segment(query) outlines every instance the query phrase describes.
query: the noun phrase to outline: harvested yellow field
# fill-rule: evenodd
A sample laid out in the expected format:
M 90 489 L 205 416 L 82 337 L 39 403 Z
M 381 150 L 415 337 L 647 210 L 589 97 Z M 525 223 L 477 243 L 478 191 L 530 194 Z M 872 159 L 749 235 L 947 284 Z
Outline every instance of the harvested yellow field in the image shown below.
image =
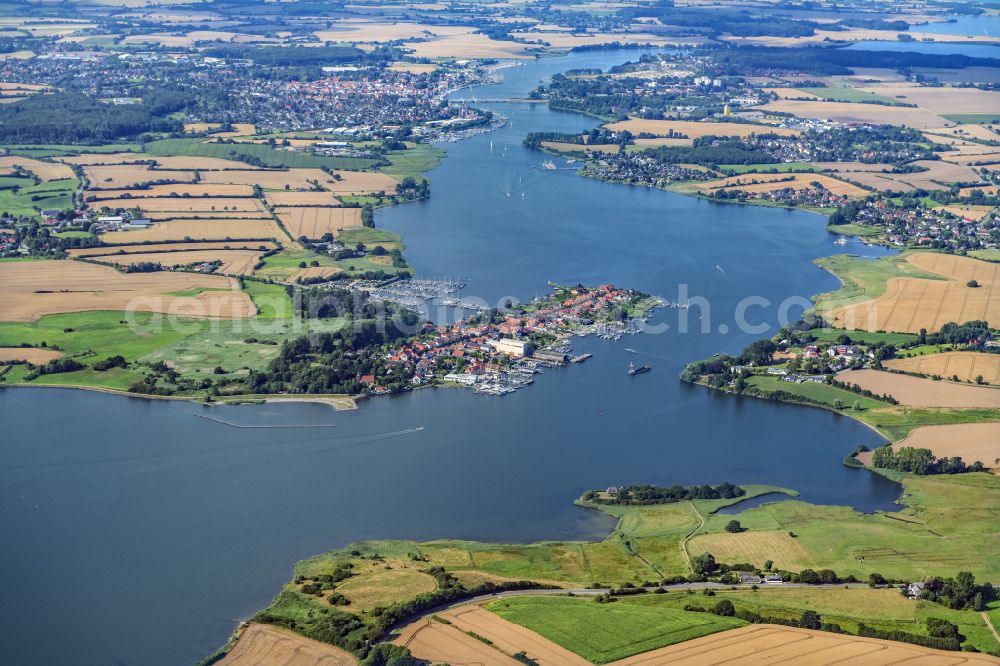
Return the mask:
M 983 90 L 977 88 L 935 87 L 925 87 L 910 83 L 895 83 L 863 88 L 863 90 L 886 97 L 897 99 L 906 103 L 913 104 L 937 114 L 958 114 L 991 113 L 997 112 L 1000 118 L 1000 92 Z
M 145 211 L 157 212 L 186 213 L 201 211 L 209 212 L 220 211 L 265 212 L 263 206 L 259 200 L 251 198 L 213 197 L 161 197 L 157 198 L 124 198 L 103 200 L 98 205 L 116 209 L 125 209 L 140 208 Z
M 986 217 L 994 208 L 990 206 L 960 205 L 949 205 L 941 207 L 945 210 L 961 218 L 972 221 L 979 221 Z
M 939 376 L 949 380 L 957 375 L 959 381 L 975 382 L 980 376 L 985 383 L 1000 386 L 1000 355 L 975 352 L 945 352 L 940 353 L 892 359 L 882 362 L 886 367 L 895 370 L 926 375 L 930 377 Z
M 241 170 L 254 169 L 252 165 L 239 161 L 221 158 L 181 156 L 159 156 L 151 158 L 156 162 L 156 168 L 161 169 L 212 171 L 235 169 Z
M 703 666 L 707 664 L 738 664 L 742 666 L 761 666 L 773 664 L 792 666 L 814 666 L 818 664 L 836 664 L 840 666 L 887 666 L 901 663 L 925 666 L 995 666 L 1000 663 L 1000 659 L 987 655 L 943 651 L 905 643 L 775 625 L 754 624 L 684 642 L 614 662 L 613 666 Z
M 926 168 L 926 171 L 900 174 L 858 170 L 844 173 L 844 178 L 863 186 L 881 190 L 904 191 L 915 189 L 940 190 L 949 188 L 951 184 L 976 182 L 981 180 L 980 176 L 968 166 L 957 164 L 942 160 L 923 160 L 912 162 L 913 165 Z
M 255 125 L 247 123 L 234 123 L 232 131 L 215 133 L 214 136 L 221 138 L 232 138 L 252 135 L 257 133 Z
M 358 662 L 351 654 L 335 646 L 310 639 L 283 628 L 272 625 L 250 623 L 240 635 L 236 643 L 223 659 L 218 662 L 221 666 L 355 666 Z
M 644 45 L 648 44 L 658 46 L 703 44 L 706 40 L 696 37 L 681 37 L 643 32 L 610 32 L 572 33 L 563 27 L 563 32 L 537 31 L 512 31 L 511 34 L 517 38 L 532 41 L 542 41 L 548 46 L 555 49 L 571 49 L 586 46 L 595 46 L 616 42 L 629 45 Z
M 690 139 L 706 136 L 723 136 L 746 137 L 752 134 L 776 134 L 782 136 L 797 136 L 799 132 L 786 128 L 772 126 L 741 123 L 681 121 L 673 120 L 657 120 L 633 119 L 610 124 L 606 127 L 614 131 L 628 131 L 635 135 L 643 132 L 666 137 L 672 129 L 674 133 L 683 135 Z
M 151 198 L 187 195 L 192 198 L 211 197 L 253 197 L 253 188 L 248 185 L 205 185 L 194 183 L 179 183 L 173 184 L 153 185 L 143 189 L 99 190 L 87 192 L 87 201 L 113 199 L 125 197 L 138 198 Z
M 926 109 L 883 105 L 840 102 L 785 100 L 777 100 L 756 108 L 768 111 L 787 113 L 803 118 L 822 119 L 840 122 L 854 122 L 902 125 L 919 129 L 948 127 L 952 123 Z
M 919 333 L 921 328 L 936 332 L 944 323 L 985 320 L 995 327 L 1000 325 L 1000 265 L 961 256 L 933 253 L 917 253 L 907 257 L 907 261 L 922 270 L 949 278 L 945 280 L 933 280 L 918 278 L 890 278 L 885 293 L 876 298 L 843 307 L 832 308 L 822 313 L 834 327 L 856 330 L 885 331 Z M 967 283 L 974 279 L 981 285 L 977 288 L 968 287 Z
M 865 197 L 872 192 L 849 183 L 829 176 L 814 173 L 796 174 L 781 173 L 783 174 L 749 174 L 729 177 L 718 181 L 712 181 L 699 184 L 698 188 L 706 192 L 731 189 L 749 192 L 767 192 L 790 188 L 797 190 L 810 188 L 813 183 L 818 183 L 834 194 L 857 198 Z
M 779 87 L 777 88 L 765 88 L 764 90 L 775 95 L 780 99 L 811 99 L 818 100 L 822 99 L 820 96 L 793 88 L 787 88 Z
M 86 165 L 84 171 L 91 189 L 129 189 L 143 184 L 161 180 L 188 183 L 194 181 L 194 173 L 190 171 L 153 171 L 149 165 L 128 164 Z
M 342 269 L 338 267 L 327 267 L 322 266 L 318 267 L 308 267 L 300 269 L 293 275 L 289 278 L 292 282 L 296 282 L 309 279 L 320 278 L 327 278 L 342 272 Z
M 185 48 L 193 46 L 195 40 L 185 35 L 153 34 L 145 35 L 130 35 L 122 39 L 121 43 L 127 45 L 145 45 L 152 44 L 172 48 Z
M 478 605 L 467 605 L 440 613 L 441 617 L 463 632 L 471 632 L 488 640 L 501 651 L 510 654 L 525 652 L 528 657 L 541 664 L 557 664 L 561 666 L 589 666 L 590 662 L 535 632 L 509 621 Z
M 0 312 L 7 321 L 32 321 L 49 314 L 103 310 L 156 312 L 203 318 L 244 318 L 256 314 L 256 307 L 248 296 L 239 290 L 236 281 L 226 277 L 193 273 L 163 272 L 123 274 L 111 267 L 67 260 L 0 263 L 0 282 L 5 286 L 0 295 Z M 209 289 L 194 296 L 171 296 L 167 294 L 194 289 Z
M 634 140 L 634 144 L 638 149 L 642 149 L 650 147 L 663 146 L 685 146 L 693 144 L 693 139 L 685 139 L 665 137 L 657 137 L 655 138 L 638 138 Z
M 619 152 L 619 148 L 618 144 L 580 144 L 564 142 L 543 141 L 542 146 L 547 149 L 567 153 L 577 152 L 596 153 L 610 153 L 614 154 Z M 680 140 L 684 142 L 689 140 Z
M 437 69 L 437 65 L 430 63 L 413 63 L 399 62 L 391 65 L 389 69 L 393 71 L 413 73 L 417 74 L 430 73 Z
M 985 185 L 983 186 L 974 186 L 964 187 L 959 190 L 959 194 L 963 197 L 972 195 L 973 192 L 978 191 L 982 192 L 985 196 L 991 196 L 996 195 L 1000 188 L 990 185 Z
M 1000 389 L 991 387 L 972 386 L 910 376 L 910 375 L 863 369 L 839 372 L 836 377 L 839 381 L 856 385 L 879 395 L 889 395 L 898 400 L 901 405 L 915 407 L 952 408 L 961 409 L 984 408 L 1000 408 Z
M 397 569 L 396 570 L 376 572 L 370 575 L 355 576 L 338 585 L 337 591 L 350 599 L 352 608 L 366 611 L 378 606 L 385 606 L 411 599 L 417 595 L 434 591 L 438 587 L 435 579 L 428 574 L 417 571 Z
M 714 533 L 697 535 L 687 544 L 690 553 L 712 552 L 720 561 L 733 562 L 752 562 L 773 560 L 775 568 L 797 571 L 814 566 L 813 560 L 796 539 L 790 536 L 787 531 L 757 529 L 738 533 Z
M 947 129 L 935 130 L 931 132 L 924 132 L 934 137 L 946 137 L 958 139 L 963 139 L 970 138 L 985 141 L 995 141 L 1000 140 L 1000 135 L 994 130 L 984 125 L 966 124 Z M 966 89 L 979 91 L 978 89 Z
M 75 177 L 73 170 L 64 164 L 45 162 L 39 160 L 17 156 L 0 156 L 0 169 L 9 170 L 18 167 L 33 174 L 43 181 L 70 179 Z
M 905 446 L 930 449 L 936 457 L 961 457 L 966 463 L 981 462 L 996 473 L 1000 472 L 1000 421 L 989 423 L 978 423 L 923 426 L 915 429 L 905 438 L 894 445 L 896 449 Z
M 284 226 L 294 238 L 320 239 L 325 233 L 332 233 L 335 237 L 345 229 L 361 226 L 361 208 L 315 207 L 291 207 L 274 209 L 276 213 Z
M 125 266 L 148 262 L 157 263 L 166 268 L 173 268 L 214 261 L 222 261 L 221 265 L 216 272 L 220 274 L 235 275 L 245 275 L 252 272 L 256 264 L 260 261 L 261 252 L 253 250 L 223 250 L 200 249 L 187 251 L 171 251 L 140 253 L 100 255 L 92 255 L 92 260 L 111 265 Z
M 220 123 L 185 123 L 183 126 L 184 132 L 189 133 L 205 133 L 222 126 Z
M 156 158 L 143 153 L 131 152 L 121 152 L 119 153 L 84 153 L 77 155 L 71 155 L 59 157 L 59 160 L 70 164 L 83 165 L 104 165 L 133 164 L 143 162 L 154 162 Z
M 404 628 L 394 643 L 408 648 L 415 657 L 434 664 L 443 663 L 456 665 L 509 666 L 520 666 L 521 662 L 516 661 L 483 642 L 453 627 L 427 617 Z
M 360 195 L 381 192 L 394 193 L 398 181 L 390 176 L 375 172 L 363 172 L 337 171 L 334 180 L 323 183 L 325 188 L 339 195 Z
M 231 220 L 242 219 L 270 220 L 270 216 L 268 213 L 255 211 L 200 211 L 195 213 L 185 214 L 184 217 L 188 219 L 206 220 L 219 219 L 227 219 Z M 144 211 L 144 216 L 153 221 L 172 220 L 178 218 L 178 213 L 172 212 L 148 211 Z
M 150 242 L 159 242 L 175 240 L 208 240 L 213 241 L 245 239 L 266 239 L 285 238 L 272 220 L 214 219 L 207 220 L 187 219 L 175 219 L 155 223 L 150 228 L 130 231 L 123 231 L 104 233 L 101 237 L 104 242 L 111 244 L 123 244 Z
M 473 33 L 474 28 L 459 26 L 440 26 L 408 22 L 379 23 L 361 19 L 349 19 L 336 22 L 330 30 L 318 31 L 314 33 L 320 41 L 351 42 L 369 42 L 376 43 L 401 40 L 467 35 Z
M 458 59 L 491 58 L 524 59 L 533 57 L 530 51 L 532 47 L 512 41 L 503 41 L 493 40 L 483 34 L 462 34 L 460 35 L 442 37 L 423 42 L 410 42 L 404 46 L 415 58 L 453 58 Z
M 330 175 L 319 169 L 309 168 L 276 170 L 241 170 L 207 171 L 201 172 L 201 182 L 208 184 L 229 184 L 258 185 L 262 188 L 278 190 L 290 189 L 295 190 L 308 190 L 316 184 L 325 187 L 334 180 Z
M 265 198 L 270 205 L 275 206 L 339 206 L 341 202 L 329 192 L 317 192 L 313 191 L 305 192 L 300 192 L 279 191 L 265 193 Z
M 258 250 L 262 252 L 268 250 L 274 249 L 278 246 L 270 241 L 248 240 L 235 240 L 233 241 L 199 242 L 183 243 L 165 243 L 161 244 L 149 243 L 141 243 L 126 245 L 92 247 L 84 248 L 70 248 L 66 253 L 71 257 L 82 257 L 100 255 L 108 256 L 113 255 L 119 256 L 128 254 L 200 250 Z
M 37 365 L 42 365 L 59 358 L 63 356 L 62 352 L 49 349 L 45 349 L 33 347 L 0 347 L 0 364 L 13 361 L 25 361 Z

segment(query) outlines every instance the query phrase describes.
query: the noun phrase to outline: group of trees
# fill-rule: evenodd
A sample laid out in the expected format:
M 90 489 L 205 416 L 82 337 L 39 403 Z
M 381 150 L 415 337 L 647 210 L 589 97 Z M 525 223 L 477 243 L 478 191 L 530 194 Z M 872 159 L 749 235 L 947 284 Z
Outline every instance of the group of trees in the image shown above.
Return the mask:
M 164 108 L 158 104 L 151 106 L 143 104 L 116 105 L 103 103 L 81 93 L 71 92 L 60 92 L 46 95 L 36 95 L 0 109 L 0 141 L 7 143 L 95 144 L 127 139 L 137 139 L 151 132 L 180 132 L 183 128 L 180 121 L 154 113 Z
M 978 461 L 967 465 L 959 456 L 936 458 L 930 450 L 925 448 L 902 447 L 895 451 L 890 444 L 876 448 L 873 453 L 872 460 L 873 466 L 877 468 L 890 469 L 921 475 L 944 474 L 953 474 L 969 472 L 982 472 L 986 469 L 982 462 Z
M 973 574 L 969 572 L 959 572 L 955 578 L 948 578 L 934 577 L 925 582 L 920 598 L 932 601 L 956 610 L 970 609 L 977 612 L 985 610 L 988 604 L 998 598 L 998 591 L 988 582 L 977 585 Z
M 684 487 L 679 485 L 668 487 L 660 487 L 649 485 L 632 485 L 618 489 L 616 494 L 607 498 L 601 497 L 594 491 L 590 491 L 584 495 L 584 500 L 607 504 L 630 504 L 643 505 L 669 503 L 686 500 L 707 499 L 729 499 L 741 497 L 747 493 L 744 488 L 725 482 L 715 486 L 705 485 Z

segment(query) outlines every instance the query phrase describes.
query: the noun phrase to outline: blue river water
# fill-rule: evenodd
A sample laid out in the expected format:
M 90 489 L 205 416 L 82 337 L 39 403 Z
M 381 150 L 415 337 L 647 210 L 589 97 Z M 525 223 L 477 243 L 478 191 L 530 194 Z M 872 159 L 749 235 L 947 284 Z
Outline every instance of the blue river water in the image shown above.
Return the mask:
M 797 489 L 807 501 L 850 505 L 862 510 L 891 509 L 899 488 L 877 476 L 842 466 L 841 458 L 859 444 L 878 445 L 880 436 L 849 418 L 822 410 L 728 397 L 678 381 L 684 363 L 719 351 L 734 352 L 773 329 L 786 302 L 793 320 L 812 294 L 836 288 L 838 282 L 811 262 L 840 250 L 818 214 L 721 204 L 661 191 L 607 184 L 580 177 L 568 169 L 545 169 L 546 157 L 520 147 L 528 130 L 584 131 L 596 121 L 533 104 L 489 104 L 509 118 L 505 128 L 445 147 L 449 156 L 433 171 L 431 200 L 376 212 L 376 224 L 404 234 L 408 258 L 421 275 L 457 275 L 469 280 L 464 296 L 525 299 L 547 290 L 546 281 L 619 284 L 674 299 L 685 292 L 708 303 L 690 311 L 689 332 L 681 332 L 680 310 L 660 310 L 651 322 L 670 329 L 611 342 L 592 338 L 576 340 L 575 349 L 595 356 L 581 365 L 547 371 L 528 389 L 500 398 L 477 396 L 463 389 L 438 389 L 364 401 L 358 411 L 334 412 L 324 405 L 303 403 L 211 408 L 183 402 L 142 400 L 73 390 L 11 389 L 0 391 L 0 531 L 5 537 L 0 553 L 0 636 L 7 664 L 190 664 L 221 646 L 238 621 L 266 605 L 289 575 L 294 561 L 352 541 L 373 538 L 461 538 L 512 541 L 603 538 L 612 525 L 606 516 L 572 507 L 571 501 L 587 488 L 626 483 L 771 483 Z M 456 93 L 456 97 L 519 97 L 555 72 L 578 67 L 605 67 L 638 57 L 638 51 L 608 51 L 547 58 L 507 70 L 504 84 Z M 237 428 L 199 417 L 209 414 L 243 425 L 334 425 L 329 428 Z M 653 372 L 630 379 L 625 371 L 630 360 L 643 361 Z M 882 250 L 856 246 L 873 256 Z

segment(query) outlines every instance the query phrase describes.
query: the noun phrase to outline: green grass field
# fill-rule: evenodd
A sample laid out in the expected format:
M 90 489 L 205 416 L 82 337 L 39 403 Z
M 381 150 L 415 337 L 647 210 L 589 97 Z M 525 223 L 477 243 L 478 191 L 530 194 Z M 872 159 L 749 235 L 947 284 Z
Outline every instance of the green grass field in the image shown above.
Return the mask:
M 941 276 L 921 271 L 905 260 L 907 253 L 902 253 L 898 255 L 871 260 L 861 259 L 851 255 L 841 254 L 815 260 L 816 265 L 829 271 L 842 281 L 843 285 L 836 291 L 818 295 L 814 299 L 819 309 L 840 307 L 878 297 L 884 293 L 889 279 L 895 277 L 914 277 L 927 279 L 942 280 Z
M 507 620 L 532 630 L 593 663 L 602 664 L 706 635 L 742 626 L 744 621 L 703 613 L 688 612 L 675 608 L 616 603 L 599 604 L 591 600 L 560 597 L 515 597 L 494 602 L 488 605 L 488 609 Z
M 391 162 L 391 166 L 381 167 L 380 171 L 399 179 L 409 176 L 419 178 L 428 171 L 436 167 L 445 154 L 445 150 L 426 144 L 408 144 L 408 149 L 404 151 L 390 151 L 387 157 Z
M 717 590 L 716 595 L 710 598 L 673 591 L 661 594 L 622 598 L 617 605 L 680 610 L 686 603 L 708 607 L 723 599 L 731 600 L 738 610 L 747 609 L 763 615 L 798 621 L 804 611 L 812 610 L 820 614 L 822 621 L 836 623 L 849 633 L 856 633 L 860 624 L 887 630 L 895 630 L 926 636 L 926 620 L 930 617 L 945 619 L 959 625 L 961 633 L 967 637 L 967 644 L 983 652 L 993 652 L 1000 648 L 978 613 L 971 611 L 959 611 L 926 601 L 912 601 L 905 598 L 895 589 L 812 589 L 772 587 L 763 586 L 760 590 Z
M 20 145 L 8 145 L 4 146 L 11 154 L 38 158 L 79 154 L 84 153 L 104 153 L 127 152 L 141 152 L 141 145 L 137 144 L 74 145 L 44 144 L 22 144 Z
M 833 408 L 836 400 L 842 401 L 847 407 L 843 412 L 848 413 L 854 412 L 853 405 L 857 402 L 862 410 L 872 410 L 887 407 L 887 403 L 880 402 L 830 385 L 810 382 L 796 383 L 783 381 L 780 377 L 759 375 L 753 375 L 746 380 L 749 385 L 764 391 L 783 391 L 812 400 Z
M 835 342 L 843 335 L 847 335 L 855 342 L 863 344 L 871 344 L 882 342 L 898 345 L 903 343 L 910 342 L 917 339 L 917 335 L 904 333 L 886 333 L 862 331 L 848 331 L 844 329 L 830 328 L 811 329 L 808 333 L 814 337 L 817 341 L 829 343 Z
M 783 173 L 788 172 L 817 172 L 821 171 L 812 164 L 808 162 L 792 162 L 788 163 L 764 164 L 752 164 L 746 165 L 738 164 L 720 165 L 718 169 L 735 174 L 777 172 Z
M 198 157 L 210 157 L 226 159 L 239 159 L 239 155 L 250 155 L 260 160 L 262 164 L 269 167 L 302 168 L 316 168 L 325 167 L 332 169 L 363 170 L 371 167 L 375 164 L 374 160 L 368 159 L 344 157 L 325 157 L 303 152 L 292 152 L 276 150 L 265 144 L 239 143 L 232 144 L 218 143 L 204 143 L 202 138 L 185 139 L 163 139 L 146 144 L 143 148 L 145 153 L 161 156 L 184 155 Z
M 354 227 L 343 231 L 337 238 L 347 247 L 353 247 L 361 241 L 368 248 L 373 248 L 380 245 L 387 250 L 397 249 L 404 250 L 401 236 L 385 230 L 367 227 Z
M 291 301 L 283 285 L 263 283 L 252 280 L 244 280 L 244 289 L 258 307 L 258 317 L 268 319 L 280 319 L 289 318 L 294 314 Z
M 848 236 L 866 237 L 879 236 L 882 234 L 882 230 L 877 228 L 853 223 L 839 225 L 828 225 L 826 230 L 836 234 Z
M 971 114 L 943 114 L 943 117 L 948 120 L 960 124 L 1000 124 L 1000 113 L 973 113 Z
M 892 106 L 902 106 L 906 104 L 893 98 L 874 94 L 850 87 L 802 87 L 795 90 L 820 97 L 826 101 L 841 102 L 875 102 Z
M 23 181 L 16 190 L 11 187 L 0 190 L 0 210 L 15 215 L 38 217 L 39 211 L 48 209 L 61 210 L 71 208 L 73 204 L 73 194 L 79 186 L 79 181 L 75 179 L 56 180 L 34 184 L 30 179 L 25 178 L 16 180 Z

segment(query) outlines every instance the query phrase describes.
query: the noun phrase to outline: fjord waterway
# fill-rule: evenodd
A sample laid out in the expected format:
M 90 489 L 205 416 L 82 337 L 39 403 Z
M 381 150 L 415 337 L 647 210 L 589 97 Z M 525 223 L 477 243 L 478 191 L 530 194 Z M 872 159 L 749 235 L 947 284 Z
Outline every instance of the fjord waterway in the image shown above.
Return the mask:
M 297 560 L 355 540 L 375 538 L 461 538 L 508 541 L 603 538 L 612 524 L 605 516 L 571 506 L 583 490 L 618 483 L 773 483 L 797 489 L 807 501 L 850 505 L 862 510 L 891 507 L 899 489 L 880 477 L 845 467 L 839 461 L 858 444 L 880 442 L 878 435 L 849 418 L 821 410 L 729 397 L 678 382 L 683 363 L 719 351 L 734 352 L 776 325 L 780 303 L 837 287 L 837 281 L 811 263 L 838 250 L 819 215 L 777 209 L 724 205 L 660 191 L 602 183 L 542 166 L 548 158 L 520 147 L 528 130 L 589 130 L 595 120 L 524 104 L 490 104 L 511 121 L 498 131 L 446 146 L 448 157 L 431 174 L 433 196 L 429 201 L 378 211 L 376 223 L 404 234 L 408 258 L 421 275 L 457 275 L 469 280 L 464 297 L 525 299 L 547 290 L 546 281 L 617 284 L 677 299 L 679 285 L 710 303 L 710 310 L 690 310 L 691 333 L 678 333 L 678 310 L 659 310 L 652 322 L 670 324 L 670 330 L 612 342 L 590 338 L 576 341 L 575 348 L 595 355 L 582 365 L 546 371 L 532 387 L 498 399 L 456 389 L 431 390 L 365 401 L 357 411 L 336 413 L 321 404 L 290 404 L 211 408 L 184 402 L 152 401 L 70 390 L 16 389 L 0 391 L 4 435 L 0 439 L 0 575 L 5 593 L 0 609 L 0 628 L 8 664 L 190 664 L 221 646 L 238 621 L 269 603 Z M 639 57 L 637 51 L 606 51 L 543 59 L 507 70 L 504 85 L 461 91 L 455 97 L 519 98 L 552 74 L 578 67 L 605 67 Z M 333 429 L 241 429 L 195 417 L 208 412 L 242 424 L 333 424 Z M 739 331 L 736 307 L 747 297 L 757 297 L 745 317 L 763 330 Z M 630 379 L 624 369 L 633 358 L 652 365 L 652 372 Z

